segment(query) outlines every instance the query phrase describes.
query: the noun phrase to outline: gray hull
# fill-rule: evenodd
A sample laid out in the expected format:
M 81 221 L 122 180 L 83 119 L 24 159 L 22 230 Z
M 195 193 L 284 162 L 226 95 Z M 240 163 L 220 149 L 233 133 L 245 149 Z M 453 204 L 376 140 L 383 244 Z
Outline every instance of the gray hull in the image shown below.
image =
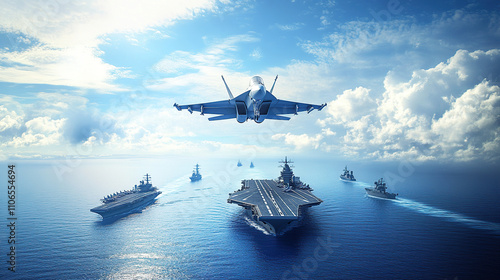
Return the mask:
M 155 198 L 161 193 L 156 191 L 152 191 L 150 192 L 134 193 L 126 195 L 117 199 L 116 201 L 110 202 L 94 208 L 89 210 L 100 215 L 104 218 L 108 218 L 127 214 L 141 209 L 153 203 L 155 200 Z
M 350 178 L 346 176 L 340 175 L 340 179 L 344 181 L 356 181 L 356 179 L 354 178 Z
M 235 203 L 247 209 L 251 218 L 263 227 L 270 233 L 274 235 L 279 235 L 283 233 L 288 229 L 296 225 L 302 216 L 303 209 L 312 206 L 321 204 L 322 200 L 312 194 L 311 190 L 301 189 L 295 189 L 289 192 L 284 192 L 284 189 L 278 186 L 276 182 L 272 180 L 244 180 L 242 189 L 230 194 L 228 199 L 228 203 Z
M 375 190 L 372 188 L 365 188 L 367 194 L 370 196 L 381 198 L 390 199 L 395 199 L 397 194 L 393 193 L 383 192 L 376 190 Z

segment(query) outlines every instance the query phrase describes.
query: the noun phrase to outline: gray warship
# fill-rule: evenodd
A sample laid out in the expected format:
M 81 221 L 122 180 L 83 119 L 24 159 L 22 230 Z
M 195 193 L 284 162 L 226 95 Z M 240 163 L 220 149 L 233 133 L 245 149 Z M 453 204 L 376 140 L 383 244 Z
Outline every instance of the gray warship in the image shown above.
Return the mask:
M 387 188 L 386 184 L 383 179 L 384 178 L 379 179 L 379 180 L 374 182 L 375 186 L 376 187 L 369 188 L 365 188 L 367 194 L 370 196 L 381 198 L 391 199 L 395 199 L 398 194 L 386 192 Z
M 275 180 L 260 179 L 242 180 L 242 184 L 241 189 L 229 194 L 228 203 L 233 203 L 241 206 L 245 208 L 252 219 L 262 226 L 270 233 L 274 235 L 278 235 L 282 234 L 289 228 L 293 227 L 298 223 L 302 216 L 304 209 L 311 206 L 318 205 L 323 201 L 311 193 L 313 190 L 307 185 L 301 182 L 299 177 L 294 176 L 289 164 L 293 162 L 286 160 L 279 162 L 284 164 L 282 166 L 281 176 Z
M 353 171 L 349 171 L 347 168 L 347 166 L 345 166 L 344 173 L 340 175 L 340 179 L 346 181 L 356 181 L 355 177 L 353 175 Z
M 202 175 L 199 172 L 199 166 L 200 165 L 196 164 L 191 177 L 189 177 L 191 181 L 192 182 L 194 182 L 198 181 L 202 179 Z
M 150 178 L 149 174 L 145 174 L 145 182 L 143 179 L 138 187 L 137 185 L 131 190 L 121 191 L 104 197 L 101 201 L 103 204 L 94 208 L 90 209 L 90 211 L 98 214 L 104 218 L 108 218 L 123 215 L 151 204 L 154 200 L 161 192 L 150 183 Z

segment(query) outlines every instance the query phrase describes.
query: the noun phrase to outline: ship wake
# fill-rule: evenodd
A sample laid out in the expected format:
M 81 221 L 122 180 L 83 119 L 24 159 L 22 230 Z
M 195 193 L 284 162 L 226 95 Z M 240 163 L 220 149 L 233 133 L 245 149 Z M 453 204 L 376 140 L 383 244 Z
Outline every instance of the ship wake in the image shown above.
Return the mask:
M 397 200 L 393 200 L 399 205 L 412 210 L 418 212 L 435 217 L 446 219 L 455 222 L 460 223 L 472 228 L 490 231 L 496 235 L 500 236 L 500 224 L 493 222 L 484 221 L 473 218 L 462 214 L 447 210 L 442 209 L 427 205 L 426 204 L 402 198 L 398 198 Z
M 273 235 L 270 233 L 263 227 L 256 222 L 254 221 L 250 218 L 245 215 L 244 220 L 245 218 L 246 223 L 252 227 L 262 232 L 266 235 Z

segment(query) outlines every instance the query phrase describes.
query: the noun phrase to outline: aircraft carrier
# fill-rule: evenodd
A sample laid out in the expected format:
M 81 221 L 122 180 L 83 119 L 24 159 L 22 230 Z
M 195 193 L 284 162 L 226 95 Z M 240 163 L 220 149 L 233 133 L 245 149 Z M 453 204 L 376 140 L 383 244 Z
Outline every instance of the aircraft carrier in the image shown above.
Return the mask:
M 262 180 L 242 180 L 242 186 L 240 190 L 229 194 L 228 203 L 235 203 L 245 208 L 252 219 L 262 226 L 270 233 L 274 235 L 279 235 L 283 233 L 288 229 L 294 226 L 298 223 L 302 216 L 304 208 L 320 204 L 323 201 L 311 193 L 313 190 L 307 185 L 301 182 L 299 177 L 294 176 L 289 164 L 291 162 L 284 158 L 281 175 L 277 180 L 260 179 Z
M 142 208 L 154 202 L 154 200 L 161 192 L 150 183 L 150 175 L 146 173 L 145 178 L 146 181 L 142 180 L 139 186 L 136 185 L 132 190 L 122 191 L 104 197 L 101 201 L 103 204 L 94 208 L 90 209 L 90 211 L 98 214 L 105 218 L 115 217 L 120 215 L 124 215 Z

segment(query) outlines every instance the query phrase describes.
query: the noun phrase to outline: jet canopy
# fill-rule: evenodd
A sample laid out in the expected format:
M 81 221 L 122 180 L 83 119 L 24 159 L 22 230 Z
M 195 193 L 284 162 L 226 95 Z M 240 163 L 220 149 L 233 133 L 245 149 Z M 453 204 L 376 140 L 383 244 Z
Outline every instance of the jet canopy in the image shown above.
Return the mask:
M 259 76 L 253 76 L 250 81 L 249 84 L 249 86 L 256 85 L 264 85 L 264 83 L 263 79 Z

